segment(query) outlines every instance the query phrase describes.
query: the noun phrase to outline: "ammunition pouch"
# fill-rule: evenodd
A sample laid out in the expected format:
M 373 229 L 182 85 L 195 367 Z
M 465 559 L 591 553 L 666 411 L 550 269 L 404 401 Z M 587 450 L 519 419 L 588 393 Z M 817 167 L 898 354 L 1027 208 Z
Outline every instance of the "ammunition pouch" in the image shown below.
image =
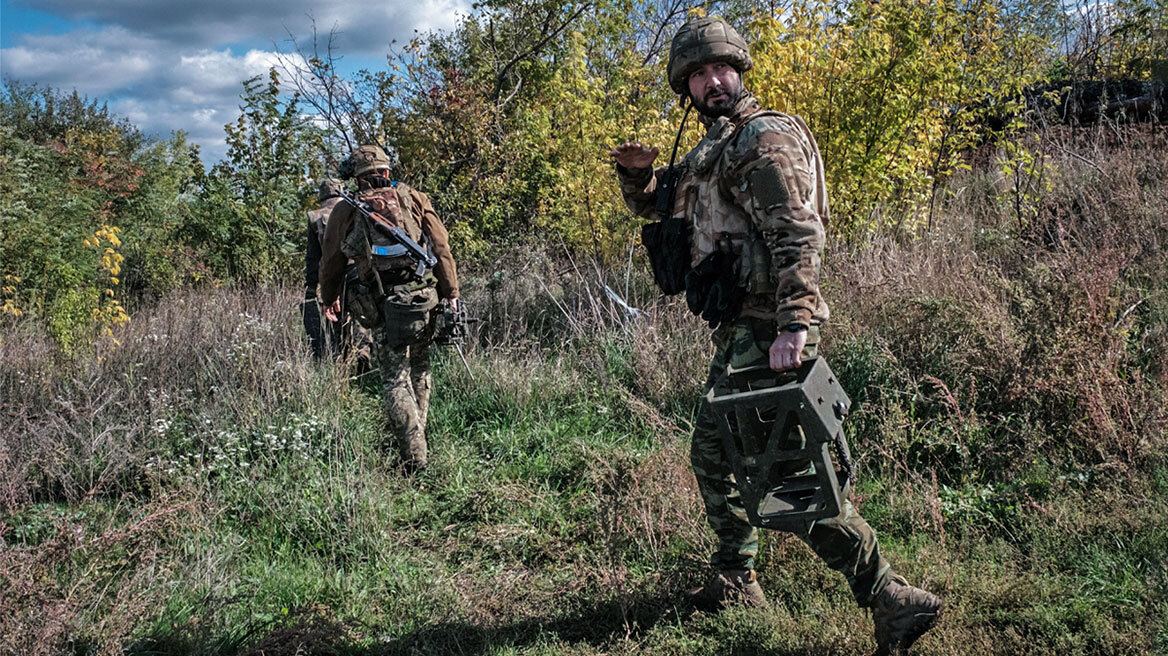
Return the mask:
M 749 294 L 764 295 L 773 295 L 777 289 L 771 279 L 771 254 L 767 244 L 761 235 L 754 234 L 743 241 L 742 249 L 739 259 L 739 283 Z
M 420 289 L 408 289 L 398 288 L 390 291 L 381 306 L 383 321 L 383 332 L 385 344 L 392 347 L 402 347 L 420 343 L 426 340 L 432 331 L 431 312 L 438 303 L 437 290 L 433 287 L 425 287 Z
M 345 303 L 348 314 L 356 320 L 358 324 L 367 329 L 377 328 L 383 324 L 377 290 L 372 288 L 358 276 L 355 270 L 351 269 L 346 275 L 345 292 Z
M 686 289 L 686 277 L 690 270 L 690 224 L 686 219 L 679 217 L 671 217 L 647 224 L 642 227 L 641 236 L 648 255 L 655 282 L 666 295 L 678 294 Z
M 738 318 L 747 292 L 740 286 L 734 266 L 737 256 L 719 249 L 711 253 L 688 272 L 685 276 L 685 287 L 687 304 L 692 313 L 707 321 L 712 329 Z

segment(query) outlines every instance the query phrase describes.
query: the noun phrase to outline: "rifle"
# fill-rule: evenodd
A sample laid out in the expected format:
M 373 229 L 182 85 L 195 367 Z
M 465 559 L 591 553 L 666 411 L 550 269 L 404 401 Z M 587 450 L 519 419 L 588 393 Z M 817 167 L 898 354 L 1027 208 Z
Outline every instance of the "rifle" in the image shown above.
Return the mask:
M 384 235 L 388 237 L 404 248 L 407 255 L 416 265 L 415 276 L 419 278 L 423 276 L 427 269 L 432 269 L 437 263 L 437 258 L 426 249 L 415 241 L 402 229 L 394 225 L 372 210 L 368 204 L 350 195 L 345 190 L 339 190 L 338 196 L 350 205 L 376 229 Z M 391 253 L 378 251 L 378 246 L 371 246 L 374 255 L 388 255 Z

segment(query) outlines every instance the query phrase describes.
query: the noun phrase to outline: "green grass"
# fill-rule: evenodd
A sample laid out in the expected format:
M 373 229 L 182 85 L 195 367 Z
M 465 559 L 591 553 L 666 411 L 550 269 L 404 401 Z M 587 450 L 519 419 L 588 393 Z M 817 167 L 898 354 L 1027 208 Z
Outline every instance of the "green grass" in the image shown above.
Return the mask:
M 397 473 L 392 455 L 381 450 L 376 386 L 353 387 L 331 407 L 276 409 L 250 430 L 229 466 L 198 478 L 159 478 L 155 495 L 183 495 L 193 505 L 154 556 L 161 576 L 147 583 L 128 574 L 141 565 L 103 551 L 81 550 L 62 571 L 102 571 L 113 585 L 135 581 L 154 602 L 116 640 L 129 654 L 287 653 L 288 641 L 304 640 L 313 653 L 370 654 L 862 654 L 873 648 L 868 617 L 854 607 L 842 577 L 828 570 L 792 535 L 765 533 L 759 558 L 762 583 L 771 596 L 771 607 L 706 616 L 687 607 L 682 590 L 700 581 L 712 542 L 689 480 L 685 437 L 659 432 L 598 379 L 553 361 L 530 377 L 490 378 L 489 369 L 516 364 L 475 362 L 481 381 L 473 384 L 448 356 L 437 357 L 434 406 L 429 428 L 433 467 L 412 479 Z M 1015 485 L 969 482 L 936 493 L 925 479 L 905 478 L 885 463 L 867 467 L 856 495 L 865 515 L 880 533 L 884 552 L 901 572 L 947 597 L 946 619 L 919 647 L 920 654 L 1152 654 L 1165 647 L 1168 519 L 1162 468 L 1134 478 L 1144 484 L 1083 485 L 1076 477 L 1053 480 L 1050 462 L 1032 466 Z M 133 499 L 94 498 L 81 503 L 33 503 L 6 517 L 7 542 L 31 548 L 47 543 L 66 523 L 89 537 L 140 521 Z M 110 646 L 92 621 L 118 603 L 108 601 L 82 615 L 71 650 L 92 654 Z M 264 434 L 291 435 L 301 426 L 304 449 L 264 447 Z M 193 424 L 175 421 L 167 442 L 188 449 L 194 442 L 181 433 Z M 861 450 L 870 465 L 880 460 Z

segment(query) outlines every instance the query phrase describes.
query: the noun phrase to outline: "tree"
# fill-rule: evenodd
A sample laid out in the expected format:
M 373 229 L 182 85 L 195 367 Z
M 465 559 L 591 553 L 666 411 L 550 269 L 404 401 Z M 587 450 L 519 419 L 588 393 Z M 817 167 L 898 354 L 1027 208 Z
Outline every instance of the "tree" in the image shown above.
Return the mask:
M 321 129 L 314 125 L 311 118 L 300 113 L 297 94 L 287 99 L 281 97 L 279 74 L 272 68 L 265 81 L 260 75 L 245 81 L 240 116 L 236 122 L 226 125 L 227 159 L 216 165 L 199 182 L 199 195 L 191 221 L 182 230 L 185 240 L 208 258 L 213 270 L 231 279 L 252 283 L 289 276 L 295 271 L 304 247 L 306 201 L 323 169 L 320 154 L 323 150 Z

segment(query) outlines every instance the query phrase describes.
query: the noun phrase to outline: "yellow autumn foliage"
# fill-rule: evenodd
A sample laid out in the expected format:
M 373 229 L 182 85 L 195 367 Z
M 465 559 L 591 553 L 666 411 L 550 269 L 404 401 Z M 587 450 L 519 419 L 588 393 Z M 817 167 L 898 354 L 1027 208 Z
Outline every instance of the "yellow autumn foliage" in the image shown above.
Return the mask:
M 939 181 L 960 165 L 962 152 L 987 138 L 981 120 L 1040 77 L 1039 42 L 1008 30 L 996 6 L 989 2 L 957 3 L 947 0 L 854 1 L 842 5 L 824 0 L 797 0 L 779 14 L 756 15 L 740 27 L 751 45 L 755 67 L 744 76 L 746 87 L 767 107 L 803 116 L 814 131 L 824 155 L 833 207 L 832 232 L 857 239 L 880 226 L 894 225 L 910 233 L 925 224 Z M 631 218 L 619 194 L 607 150 L 623 141 L 638 140 L 662 149 L 656 165 L 665 165 L 682 114 L 666 83 L 664 56 L 646 63 L 632 48 L 614 61 L 597 64 L 587 33 L 579 30 L 570 37 L 567 58 L 558 69 L 537 112 L 535 141 L 548 151 L 553 181 L 540 207 L 540 225 L 556 229 L 570 245 L 612 258 L 625 253 L 639 221 Z M 679 157 L 700 138 L 702 127 L 691 117 L 682 139 Z M 1031 65 L 1019 65 L 1019 53 L 1029 53 Z
M 119 277 L 125 257 L 117 250 L 123 245 L 119 235 L 121 228 L 104 223 L 93 235 L 86 238 L 83 243 L 88 247 L 99 248 L 103 242 L 108 244 L 101 252 L 98 259 L 99 266 L 108 283 L 101 292 L 97 303 L 91 310 L 93 322 L 100 331 L 111 336 L 113 327 L 126 325 L 130 321 L 130 317 L 115 295 L 114 289 L 120 282 Z

